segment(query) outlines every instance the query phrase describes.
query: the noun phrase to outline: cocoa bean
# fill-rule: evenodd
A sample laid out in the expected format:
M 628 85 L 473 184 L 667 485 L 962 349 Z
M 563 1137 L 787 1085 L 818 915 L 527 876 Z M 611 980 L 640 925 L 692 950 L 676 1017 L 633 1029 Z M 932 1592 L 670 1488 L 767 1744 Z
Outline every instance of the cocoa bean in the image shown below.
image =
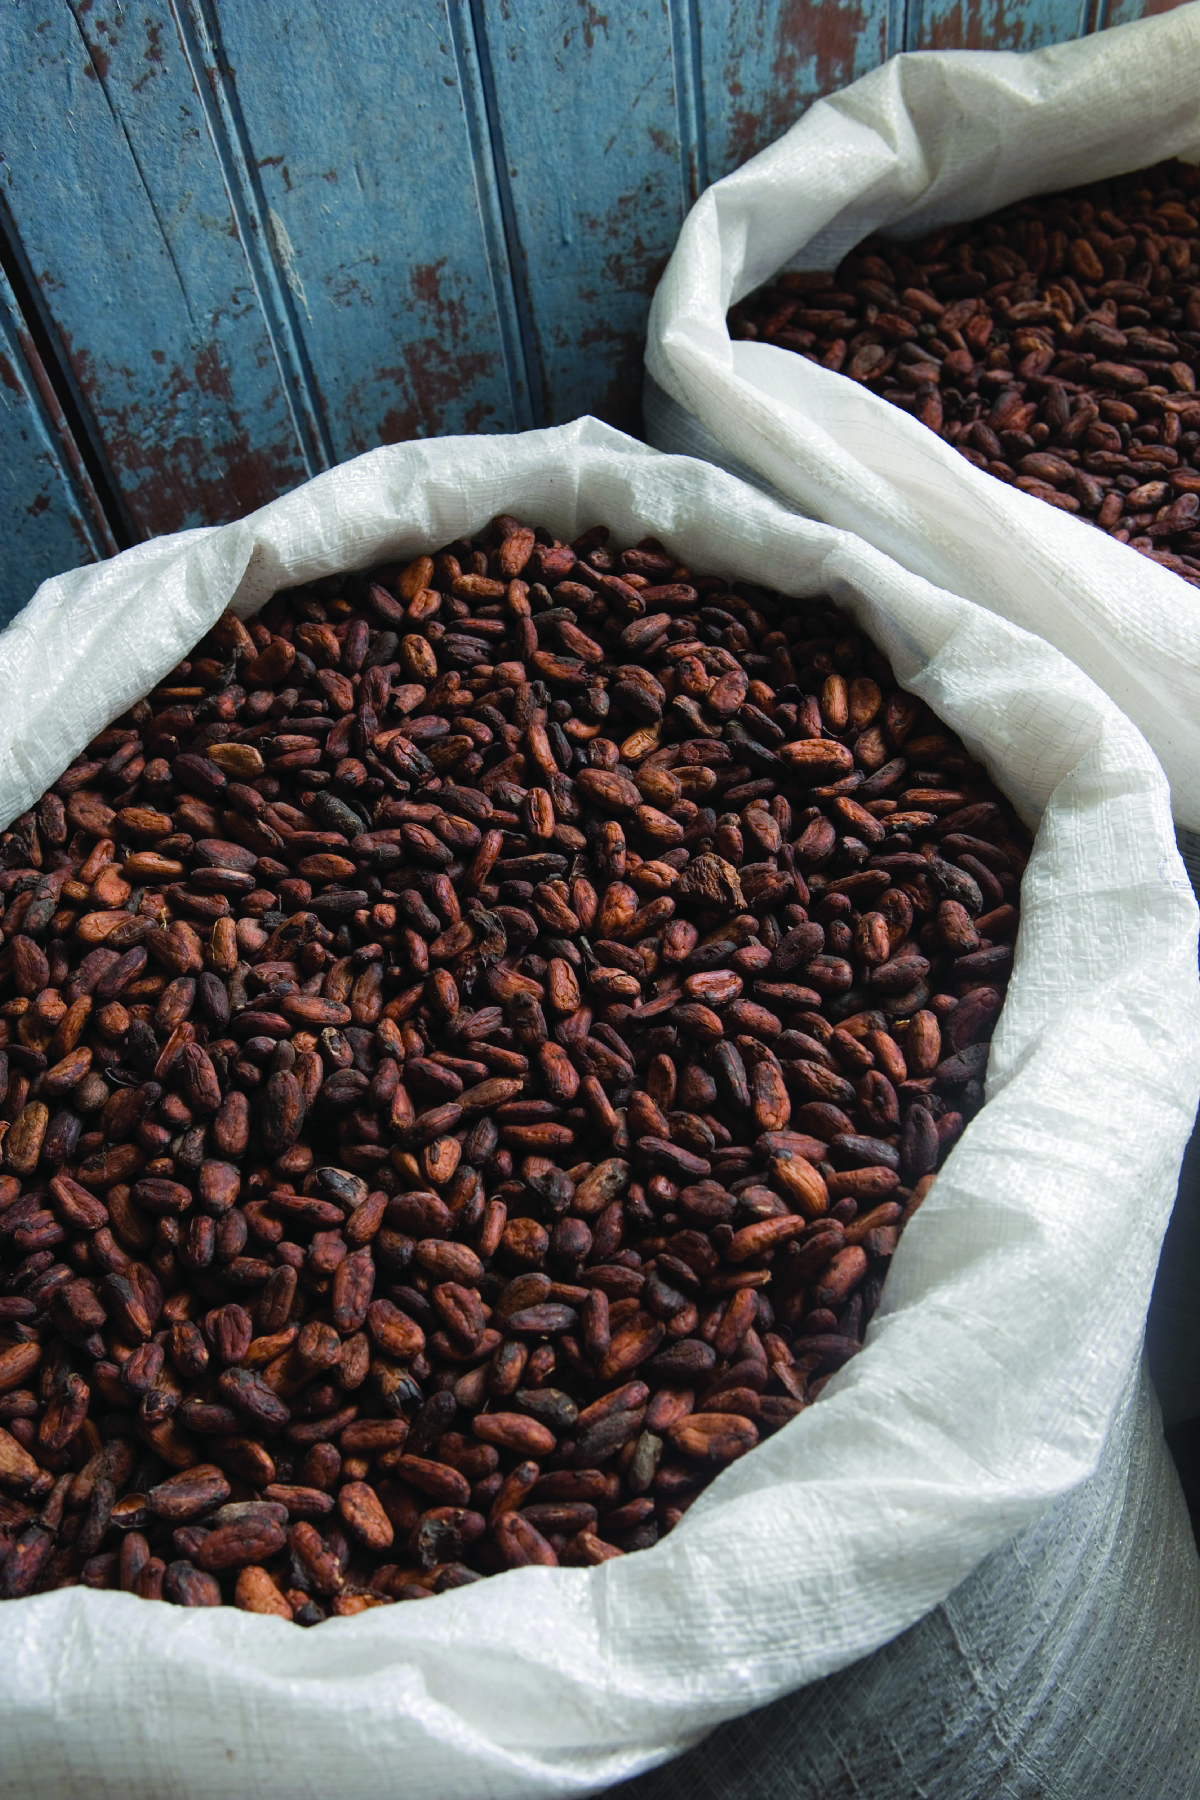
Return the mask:
M 1107 182 L 1102 227 L 1091 189 L 1050 194 L 940 232 L 925 243 L 898 245 L 877 238 L 851 252 L 832 274 L 786 273 L 736 305 L 728 316 L 731 337 L 761 339 L 860 381 L 952 443 L 970 464 L 1114 537 L 1192 584 L 1200 584 L 1200 415 L 1192 334 L 1200 320 L 1200 300 L 1185 245 L 1200 219 L 1200 188 L 1193 168 L 1164 163 Z M 826 839 L 822 822 L 816 822 L 806 858 Z M 868 798 L 866 784 L 842 808 Z M 862 699 L 854 717 L 874 718 Z
M 0 1094 L 6 1132 L 0 1176 L 0 1486 L 21 1514 L 3 1540 L 5 1595 L 71 1579 L 188 1605 L 228 1603 L 309 1624 L 530 1564 L 588 1566 L 652 1543 L 717 1471 L 795 1415 L 858 1348 L 901 1232 L 975 1108 L 1009 971 L 1027 835 L 987 778 L 827 599 L 798 602 L 689 574 L 659 545 L 609 550 L 600 531 L 569 547 L 506 518 L 479 539 L 395 570 L 278 595 L 250 625 L 221 620 L 190 667 L 234 661 L 239 679 L 192 705 L 153 695 L 94 745 L 42 803 L 61 865 L 10 900 L 0 986 L 10 1017 Z M 154 896 L 154 916 L 126 910 L 135 881 Z M 18 830 L 0 836 L 0 861 L 27 854 Z M 124 805 L 111 809 L 94 786 L 120 780 Z M 74 883 L 88 910 L 59 928 Z M 138 1444 L 161 1461 L 139 1475 Z

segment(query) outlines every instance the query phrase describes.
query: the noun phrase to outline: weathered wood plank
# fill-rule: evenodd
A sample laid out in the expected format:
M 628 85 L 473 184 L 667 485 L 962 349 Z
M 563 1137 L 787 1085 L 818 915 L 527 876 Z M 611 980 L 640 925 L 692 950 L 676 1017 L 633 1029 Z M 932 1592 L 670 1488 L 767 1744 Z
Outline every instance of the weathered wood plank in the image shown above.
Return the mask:
M 1174 10 L 1176 6 L 1188 3 L 1188 0 L 1098 0 L 1099 20 L 1098 28 L 1107 28 L 1132 22 L 1142 18 L 1156 15 Z
M 816 99 L 845 87 L 904 47 L 904 0 L 700 0 L 699 36 L 707 127 L 709 179 L 718 180 L 780 137 Z
M 244 124 L 244 144 L 277 254 L 294 291 L 297 322 L 323 403 L 334 456 L 340 459 L 380 444 L 430 434 L 518 429 L 531 423 L 521 342 L 468 13 L 457 5 L 404 8 L 379 0 L 357 0 L 332 14 L 320 0 L 280 0 L 264 34 L 261 0 L 222 0 L 217 18 L 198 0 L 181 0 L 181 17 L 203 17 L 209 33 L 205 77 Z M 227 183 L 244 180 L 246 170 L 226 167 Z
M 5 500 L 5 554 L 0 566 L 0 626 L 6 625 L 25 604 L 42 581 L 61 571 L 111 555 L 117 549 L 99 508 L 9 283 L 0 271 L 0 488 Z
M 908 0 L 907 48 L 915 50 L 966 49 L 1025 51 L 1087 35 L 1093 24 L 1089 0 Z
M 167 0 L 150 0 L 135 9 L 112 0 L 47 1 L 7 8 L 0 17 L 0 82 L 22 102 L 9 110 L 4 173 L 6 195 L 28 258 L 95 425 L 110 468 L 137 528 L 146 534 L 228 519 L 259 505 L 324 463 L 297 431 L 295 402 L 252 281 Z
M 404 9 L 387 0 L 349 0 L 334 13 L 314 0 L 222 0 L 21 0 L 0 16 L 0 80 L 23 100 L 9 129 L 2 181 L 51 318 L 135 527 L 146 533 L 236 516 L 326 465 L 376 444 L 429 433 L 518 429 L 590 412 L 638 429 L 641 350 L 648 302 L 687 208 L 700 191 L 785 131 L 815 98 L 844 86 L 903 46 L 1029 48 L 1159 9 L 1171 0 L 654 0 L 601 11 L 592 0 L 554 0 L 548 11 L 527 0 L 450 0 Z
M 499 175 L 520 299 L 527 315 L 535 418 L 555 424 L 589 411 L 627 429 L 640 429 L 641 358 L 648 303 L 677 236 L 688 194 L 688 177 L 681 165 L 681 124 L 674 63 L 677 34 L 668 0 L 642 0 L 601 11 L 589 0 L 554 0 L 543 8 L 473 5 L 483 44 L 485 89 L 491 106 Z

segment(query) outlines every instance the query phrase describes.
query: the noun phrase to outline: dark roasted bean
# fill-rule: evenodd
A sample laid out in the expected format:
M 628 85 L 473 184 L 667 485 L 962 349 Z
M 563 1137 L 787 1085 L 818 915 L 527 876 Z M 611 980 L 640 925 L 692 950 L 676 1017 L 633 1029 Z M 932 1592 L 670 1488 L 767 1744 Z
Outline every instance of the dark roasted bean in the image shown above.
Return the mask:
M 942 230 L 916 244 L 869 238 L 828 275 L 786 273 L 733 308 L 728 319 L 732 337 L 760 337 L 864 384 L 938 433 L 976 467 L 1116 537 L 1196 586 L 1200 583 L 1200 407 L 1195 380 L 1200 294 L 1188 248 L 1200 217 L 1200 176 L 1187 164 L 1165 163 L 1102 183 L 1018 203 L 979 221 Z M 808 827 L 800 866 L 818 867 L 828 831 L 821 820 Z M 888 766 L 875 770 L 857 798 L 882 795 Z
M 62 1577 L 191 1606 L 228 1603 L 308 1624 L 530 1564 L 587 1566 L 651 1544 L 681 1516 L 679 1502 L 799 1410 L 858 1348 L 900 1231 L 975 1109 L 1011 962 L 1027 836 L 983 772 L 826 600 L 797 603 L 689 574 L 651 541 L 594 563 L 505 518 L 479 539 L 380 573 L 360 611 L 336 582 L 276 597 L 248 627 L 226 616 L 196 653 L 239 674 L 195 708 L 152 694 L 67 773 L 33 816 L 64 864 L 19 892 L 0 965 L 0 998 L 23 1023 L 0 1052 L 0 1278 L 35 1268 L 0 1304 L 0 1485 L 18 1497 L 23 1528 L 6 1538 L 0 1591 L 15 1598 Z M 17 829 L 0 837 L 0 862 L 27 853 Z M 124 910 L 135 885 L 154 895 L 151 912 Z

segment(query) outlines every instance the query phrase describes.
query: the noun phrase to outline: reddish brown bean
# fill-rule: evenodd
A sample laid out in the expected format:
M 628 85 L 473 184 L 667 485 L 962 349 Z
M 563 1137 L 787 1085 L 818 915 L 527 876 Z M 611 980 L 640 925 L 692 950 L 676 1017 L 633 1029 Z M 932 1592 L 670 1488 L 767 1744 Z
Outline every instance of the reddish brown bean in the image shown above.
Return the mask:
M 277 596 L 247 625 L 226 617 L 164 685 L 99 736 L 38 807 L 0 835 L 0 1025 L 0 1398 L 0 1486 L 23 1529 L 5 1532 L 0 1592 L 15 1598 L 68 1578 L 191 1606 L 227 1603 L 307 1624 L 525 1564 L 589 1566 L 651 1542 L 681 1517 L 681 1501 L 802 1408 L 859 1346 L 901 1230 L 975 1110 L 1011 959 L 1027 837 L 988 779 L 826 599 L 799 603 L 688 574 L 660 544 L 608 548 L 603 530 L 568 546 L 505 518 L 478 538 L 346 587 L 334 579 Z
M 1200 584 L 1200 409 L 1192 335 L 1200 326 L 1200 297 L 1187 247 L 1200 219 L 1200 179 L 1189 165 L 1169 162 L 1107 182 L 1103 214 L 1096 213 L 1092 189 L 1050 194 L 904 246 L 875 238 L 853 250 L 831 274 L 786 273 L 731 309 L 730 336 L 765 340 L 859 381 L 945 438 L 973 466 L 1112 535 L 1194 585 Z M 870 725 L 883 697 L 851 682 L 844 707 L 836 670 L 821 687 L 822 721 L 840 731 L 837 719 Z

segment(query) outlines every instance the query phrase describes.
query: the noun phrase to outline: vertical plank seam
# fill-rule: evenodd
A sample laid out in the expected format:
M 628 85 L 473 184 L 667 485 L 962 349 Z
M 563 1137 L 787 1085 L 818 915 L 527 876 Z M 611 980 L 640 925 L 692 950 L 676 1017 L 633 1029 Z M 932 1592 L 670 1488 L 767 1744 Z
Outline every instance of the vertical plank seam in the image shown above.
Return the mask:
M 14 363 L 14 377 L 20 384 L 28 405 L 36 414 L 47 452 L 57 443 L 62 454 L 54 459 L 88 544 L 98 561 L 115 554 L 118 547 L 98 500 L 30 334 L 18 298 L 9 283 L 6 271 L 0 266 L 0 332 Z M 23 364 L 26 379 L 20 378 Z
M 885 61 L 909 48 L 909 26 L 910 12 L 914 10 L 919 0 L 889 0 L 887 28 L 887 49 Z
M 699 0 L 668 0 L 680 158 L 682 214 L 684 218 L 709 184 L 707 144 L 707 129 L 700 41 Z
M 482 71 L 483 54 L 467 0 L 446 0 L 446 11 L 467 132 L 477 210 L 484 241 L 486 262 L 508 385 L 512 430 L 528 430 L 534 423 L 531 335 L 523 329 L 520 299 L 515 281 L 508 223 L 512 206 L 506 216 L 501 180 L 504 147 L 493 130 Z
M 310 477 L 337 463 L 319 390 L 289 286 L 279 266 L 267 203 L 229 66 L 222 50 L 218 22 L 209 0 L 169 0 L 180 43 L 204 118 L 276 365 L 305 469 Z
M 467 120 L 472 160 L 498 320 L 512 392 L 517 373 L 524 393 L 514 398 L 514 412 L 535 429 L 546 425 L 546 379 L 539 355 L 526 260 L 520 238 L 486 30 L 483 0 L 445 0 Z
M 161 243 L 175 276 L 189 321 L 195 324 L 189 293 L 153 193 L 123 117 L 110 92 L 106 77 L 93 52 L 74 6 L 69 4 L 68 9 L 116 129 L 123 140 L 156 225 Z
M 920 50 L 923 31 L 923 0 L 897 0 L 903 11 L 903 49 L 911 51 Z
M 105 554 L 112 555 L 138 541 L 144 535 L 133 523 L 107 459 L 99 429 L 79 386 L 64 343 L 31 266 L 4 193 L 0 189 L 0 265 L 4 284 L 10 291 L 14 316 L 29 340 L 25 353 L 27 365 L 40 371 L 38 385 L 84 496 L 106 545 Z
M 1086 0 L 1083 35 L 1095 34 L 1108 26 L 1108 0 Z

